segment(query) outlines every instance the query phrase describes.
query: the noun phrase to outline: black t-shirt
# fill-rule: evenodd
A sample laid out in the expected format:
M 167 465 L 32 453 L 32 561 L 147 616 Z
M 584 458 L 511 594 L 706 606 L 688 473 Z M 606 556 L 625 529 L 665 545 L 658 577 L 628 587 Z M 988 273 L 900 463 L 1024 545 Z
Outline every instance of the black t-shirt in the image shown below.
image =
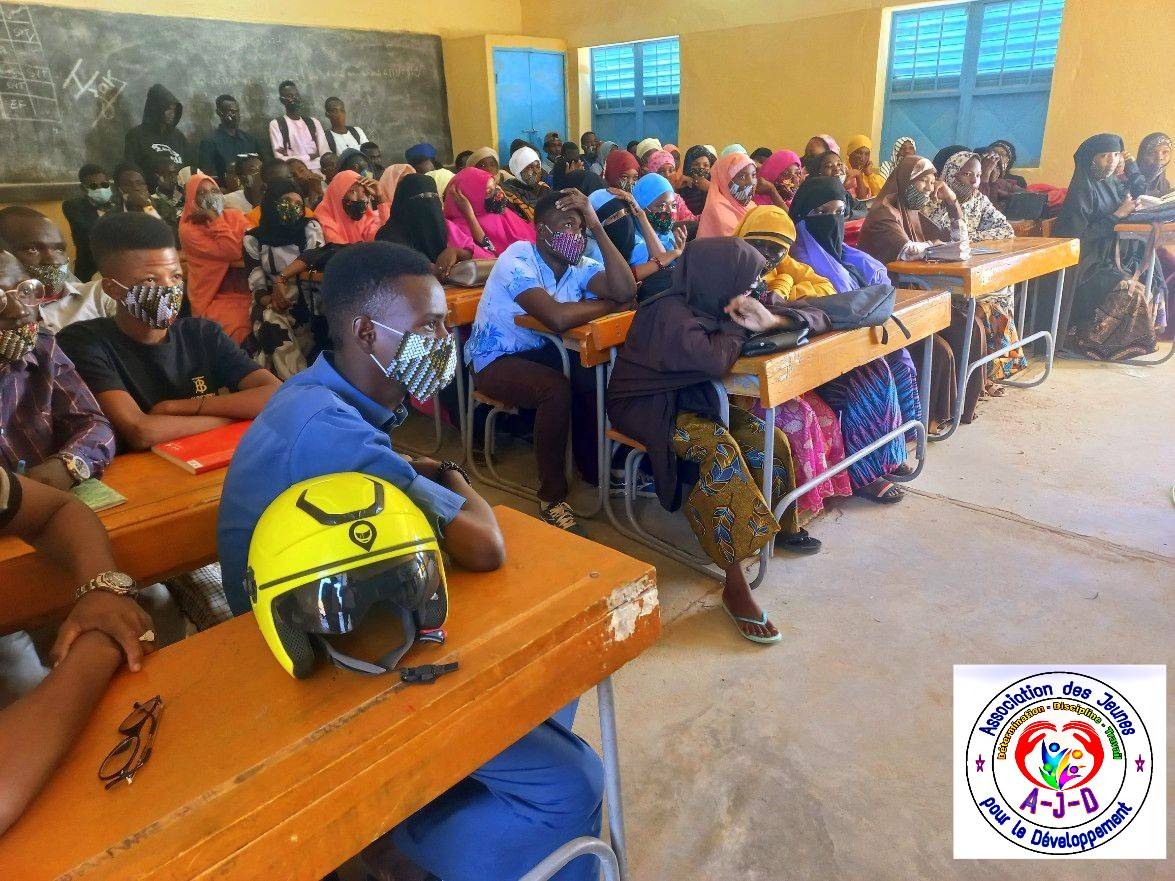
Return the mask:
M 101 318 L 71 324 L 59 332 L 57 340 L 95 395 L 112 390 L 127 391 L 145 413 L 161 401 L 193 398 L 216 393 L 223 389 L 237 391 L 242 378 L 260 368 L 215 322 L 201 318 L 178 318 L 169 330 L 167 338 L 159 344 L 142 344 L 128 337 L 119 328 L 113 318 Z

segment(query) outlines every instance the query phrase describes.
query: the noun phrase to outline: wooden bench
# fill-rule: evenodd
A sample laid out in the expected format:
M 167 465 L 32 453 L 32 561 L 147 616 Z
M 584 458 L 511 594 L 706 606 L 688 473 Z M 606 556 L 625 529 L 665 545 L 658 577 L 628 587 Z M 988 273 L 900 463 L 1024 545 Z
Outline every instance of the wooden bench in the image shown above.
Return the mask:
M 138 674 L 119 673 L 70 754 L 28 812 L 0 839 L 0 877 L 17 881 L 69 878 L 79 881 L 316 881 L 553 714 L 652 645 L 661 631 L 655 573 L 650 565 L 541 523 L 508 508 L 495 508 L 505 534 L 509 561 L 497 572 L 477 574 L 453 570 L 448 574 L 451 609 L 446 646 L 418 645 L 407 658 L 410 664 L 459 661 L 460 669 L 427 686 L 405 686 L 395 676 L 367 677 L 321 665 L 309 680 L 293 680 L 275 661 L 248 614 L 158 651 Z M 105 791 L 97 778 L 98 764 L 116 742 L 116 727 L 135 702 L 157 694 L 166 703 L 151 759 L 130 784 Z M 601 707 L 611 716 L 611 689 L 601 691 Z M 616 774 L 614 747 L 606 764 Z M 616 777 L 608 799 L 620 793 Z M 613 844 L 623 832 L 613 825 Z

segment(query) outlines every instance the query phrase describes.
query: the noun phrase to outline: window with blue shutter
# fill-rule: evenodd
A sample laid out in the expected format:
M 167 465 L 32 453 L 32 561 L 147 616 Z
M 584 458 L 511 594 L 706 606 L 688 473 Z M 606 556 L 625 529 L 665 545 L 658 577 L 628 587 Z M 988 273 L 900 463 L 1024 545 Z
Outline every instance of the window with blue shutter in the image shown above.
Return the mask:
M 975 0 L 971 2 L 893 13 L 882 143 L 877 149 L 880 159 L 889 159 L 889 147 L 900 136 L 914 137 L 920 155 L 930 157 L 942 147 L 955 143 L 979 147 L 1003 137 L 1017 146 L 1017 164 L 1030 167 L 1039 163 L 1064 4 L 1064 0 Z
M 592 128 L 602 140 L 612 140 L 623 148 L 630 140 L 653 136 L 667 143 L 677 139 L 680 93 L 680 53 L 678 37 L 659 39 L 591 48 Z

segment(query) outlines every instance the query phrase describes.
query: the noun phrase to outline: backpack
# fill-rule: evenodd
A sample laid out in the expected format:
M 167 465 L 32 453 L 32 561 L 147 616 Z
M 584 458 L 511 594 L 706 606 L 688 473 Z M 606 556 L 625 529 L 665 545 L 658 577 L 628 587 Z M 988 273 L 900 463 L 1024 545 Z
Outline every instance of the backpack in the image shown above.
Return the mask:
M 331 151 L 338 154 L 342 151 L 338 150 L 332 129 L 325 129 L 325 133 L 326 139 Z M 346 127 L 347 131 L 356 142 L 358 144 L 362 144 L 357 131 L 355 127 L 348 125 Z
M 794 303 L 818 309 L 828 316 L 830 330 L 846 330 L 877 326 L 882 326 L 882 344 L 888 344 L 888 329 L 884 326 L 891 318 L 909 340 L 912 336 L 902 321 L 892 314 L 896 301 L 896 287 L 888 284 L 877 284 L 828 296 L 797 299 Z
M 277 118 L 279 129 L 283 139 L 283 149 L 288 154 L 291 146 L 290 141 L 289 128 L 286 116 L 283 114 Z M 317 142 L 317 137 L 323 133 L 322 127 L 316 118 L 311 117 L 307 124 L 308 129 L 311 128 L 310 123 L 313 123 L 313 134 Z

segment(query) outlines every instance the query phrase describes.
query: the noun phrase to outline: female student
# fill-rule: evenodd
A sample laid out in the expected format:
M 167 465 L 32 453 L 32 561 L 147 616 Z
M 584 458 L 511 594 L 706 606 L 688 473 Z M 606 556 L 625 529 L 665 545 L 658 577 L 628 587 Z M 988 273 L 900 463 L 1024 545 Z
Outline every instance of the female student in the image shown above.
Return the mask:
M 551 189 L 542 179 L 541 159 L 536 151 L 528 145 L 523 144 L 512 153 L 509 160 L 509 168 L 512 176 L 502 182 L 502 188 L 508 200 L 508 207 L 528 223 L 533 223 L 534 207 L 541 196 Z
M 872 151 L 873 145 L 871 139 L 864 135 L 857 135 L 850 138 L 846 146 L 846 150 L 849 167 L 848 173 L 851 184 L 846 186 L 855 197 L 862 200 L 876 197 L 884 185 L 885 179 L 872 161 Z
M 605 169 L 604 178 L 608 186 L 631 191 L 640 174 L 637 158 L 626 150 L 615 149 L 610 152 L 605 162 Z
M 319 221 L 326 243 L 343 246 L 362 241 L 372 241 L 381 224 L 379 209 L 383 198 L 374 179 L 361 177 L 356 171 L 345 170 L 337 173 L 328 187 L 323 199 L 315 213 L 315 218 Z
M 895 170 L 899 162 L 903 159 L 917 154 L 915 141 L 911 137 L 901 136 L 895 141 L 892 147 L 889 159 L 881 164 L 880 174 L 888 180 Z
M 775 427 L 775 459 L 765 464 L 762 453 L 765 425 L 745 410 L 730 407 L 728 424 L 723 425 L 715 381 L 728 374 L 749 332 L 767 331 L 777 326 L 779 320 L 748 294 L 760 276 L 765 260 L 747 242 L 730 237 L 696 240 L 685 247 L 669 289 L 646 300 L 637 311 L 625 344 L 620 350 L 608 387 L 608 413 L 617 429 L 646 445 L 661 505 L 670 511 L 683 507 L 686 519 L 708 557 L 726 573 L 722 605 L 744 638 L 763 645 L 778 642 L 781 635 L 752 597 L 740 563 L 756 554 L 780 532 L 797 532 L 794 506 L 788 508 L 782 524 L 776 521 L 760 490 L 764 466 L 771 466 L 773 497 L 777 499 L 794 487 L 786 436 Z M 695 465 L 697 478 L 688 494 L 682 466 Z
M 662 177 L 669 183 L 671 195 L 670 200 L 672 221 L 679 223 L 690 221 L 696 221 L 697 217 L 690 210 L 682 198 L 675 190 L 676 186 L 675 180 L 680 181 L 681 175 L 677 173 L 677 161 L 668 150 L 658 150 L 646 156 L 646 165 L 650 174 L 656 174 Z
M 704 145 L 694 145 L 687 150 L 683 162 L 683 175 L 677 187 L 678 191 L 690 212 L 697 216 L 703 211 L 710 184 L 711 167 L 718 157 Z
M 711 183 L 698 227 L 697 238 L 731 236 L 752 204 L 758 176 L 752 159 L 744 152 L 735 151 L 721 156 L 713 168 Z
M 381 198 L 380 202 L 376 209 L 383 223 L 387 222 L 398 183 L 404 177 L 415 172 L 413 167 L 406 163 L 396 163 L 387 167 L 379 177 L 378 188 Z
M 256 361 L 283 381 L 305 369 L 313 352 L 314 342 L 311 327 L 314 304 L 303 298 L 300 288 L 284 273 L 296 260 L 310 268 L 317 262 L 307 254 L 316 251 L 326 244 L 319 221 L 305 218 L 303 198 L 292 180 L 279 180 L 271 184 L 261 202 L 261 217 L 259 225 L 245 233 L 243 246 L 245 266 L 253 299 L 251 310 L 251 337 L 246 349 L 252 353 Z
M 423 254 L 433 265 L 438 279 L 444 283 L 456 262 L 472 259 L 492 259 L 492 255 L 477 247 L 468 236 L 462 237 L 459 229 L 453 229 L 445 219 L 435 181 L 428 174 L 410 173 L 401 179 L 396 189 L 390 218 L 375 235 L 377 239 L 405 245 Z
M 220 187 L 213 178 L 198 172 L 190 177 L 185 188 L 185 204 L 179 221 L 179 241 L 187 263 L 187 292 L 194 316 L 208 318 L 220 324 L 226 334 L 239 344 L 244 342 L 251 328 L 250 313 L 252 299 L 242 257 L 243 238 L 248 224 L 242 212 L 224 208 Z
M 809 139 L 805 147 L 803 159 L 811 159 L 830 151 L 839 154 L 840 150 L 839 146 L 835 140 L 829 134 L 818 134 Z
M 632 196 L 641 213 L 638 217 L 639 228 L 636 242 L 629 261 L 638 280 L 666 267 L 680 256 L 680 250 L 685 242 L 684 233 L 675 232 L 674 207 L 673 198 L 675 194 L 669 180 L 657 173 L 650 173 L 639 179 L 632 191 Z
M 805 176 L 800 157 L 793 150 L 775 150 L 759 169 L 758 180 L 754 201 L 760 205 L 774 205 L 786 211 L 797 188 Z
M 482 168 L 467 166 L 455 175 L 448 188 L 444 206 L 445 217 L 462 233 L 487 252 L 501 256 L 511 244 L 520 241 L 535 242 L 534 227 L 506 208 L 506 196 L 492 175 Z

